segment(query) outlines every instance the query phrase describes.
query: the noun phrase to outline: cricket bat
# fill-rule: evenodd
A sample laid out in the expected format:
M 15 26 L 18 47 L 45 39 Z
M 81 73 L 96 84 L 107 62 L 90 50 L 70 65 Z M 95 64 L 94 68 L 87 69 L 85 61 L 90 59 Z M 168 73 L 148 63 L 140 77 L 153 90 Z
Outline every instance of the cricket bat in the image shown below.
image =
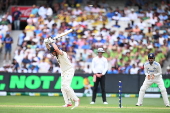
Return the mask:
M 74 30 L 71 29 L 66 31 L 65 32 L 60 34 L 53 38 L 56 39 L 60 38 L 72 32 Z

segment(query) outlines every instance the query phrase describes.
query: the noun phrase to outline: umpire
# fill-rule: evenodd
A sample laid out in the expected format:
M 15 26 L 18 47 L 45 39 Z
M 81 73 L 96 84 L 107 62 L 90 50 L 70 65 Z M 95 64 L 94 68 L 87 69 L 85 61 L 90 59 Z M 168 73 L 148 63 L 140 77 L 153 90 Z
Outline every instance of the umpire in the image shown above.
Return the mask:
M 105 85 L 105 74 L 108 69 L 108 63 L 106 58 L 101 55 L 105 52 L 103 49 L 104 48 L 98 48 L 97 53 L 98 51 L 98 57 L 97 55 L 94 59 L 93 57 L 92 64 L 92 70 L 94 74 L 93 77 L 95 78 L 93 79 L 94 83 L 92 98 L 92 102 L 89 104 L 95 104 L 96 95 L 98 87 L 99 82 L 101 87 L 102 93 L 103 104 L 108 104 L 106 100 Z

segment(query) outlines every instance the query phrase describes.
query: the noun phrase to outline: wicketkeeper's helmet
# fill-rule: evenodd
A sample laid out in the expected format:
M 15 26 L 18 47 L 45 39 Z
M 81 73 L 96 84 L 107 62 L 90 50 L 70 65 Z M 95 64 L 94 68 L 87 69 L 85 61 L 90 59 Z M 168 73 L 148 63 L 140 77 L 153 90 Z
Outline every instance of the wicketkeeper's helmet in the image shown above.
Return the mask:
M 148 55 L 148 59 L 154 59 L 155 57 L 156 56 L 152 53 L 149 53 Z

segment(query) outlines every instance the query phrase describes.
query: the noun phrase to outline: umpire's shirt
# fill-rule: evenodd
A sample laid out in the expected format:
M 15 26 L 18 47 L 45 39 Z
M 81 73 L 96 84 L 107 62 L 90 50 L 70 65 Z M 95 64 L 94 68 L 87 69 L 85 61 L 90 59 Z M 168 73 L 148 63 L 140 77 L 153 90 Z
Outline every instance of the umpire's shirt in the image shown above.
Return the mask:
M 100 59 L 97 55 L 97 57 L 93 58 L 92 63 L 92 70 L 94 74 L 99 73 L 103 75 L 105 75 L 105 74 L 108 69 L 108 63 L 106 58 L 102 56 Z

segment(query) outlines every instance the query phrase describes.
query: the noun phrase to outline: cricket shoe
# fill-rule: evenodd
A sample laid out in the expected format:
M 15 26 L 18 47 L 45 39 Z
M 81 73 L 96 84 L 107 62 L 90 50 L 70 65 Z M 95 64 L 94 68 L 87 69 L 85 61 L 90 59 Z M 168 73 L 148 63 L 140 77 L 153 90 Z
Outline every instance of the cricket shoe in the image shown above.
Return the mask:
M 136 106 L 142 106 L 142 104 L 136 104 Z
M 103 102 L 103 104 L 109 104 L 107 102 Z
M 96 103 L 92 101 L 90 104 L 94 104 Z
M 76 102 L 75 100 L 75 106 L 70 109 L 74 109 L 74 108 L 79 106 L 80 102 L 80 100 L 79 98 Z
M 169 103 L 167 106 L 166 104 L 166 107 L 170 107 Z
M 73 105 L 71 104 L 67 104 L 63 105 L 63 107 L 68 107 Z

